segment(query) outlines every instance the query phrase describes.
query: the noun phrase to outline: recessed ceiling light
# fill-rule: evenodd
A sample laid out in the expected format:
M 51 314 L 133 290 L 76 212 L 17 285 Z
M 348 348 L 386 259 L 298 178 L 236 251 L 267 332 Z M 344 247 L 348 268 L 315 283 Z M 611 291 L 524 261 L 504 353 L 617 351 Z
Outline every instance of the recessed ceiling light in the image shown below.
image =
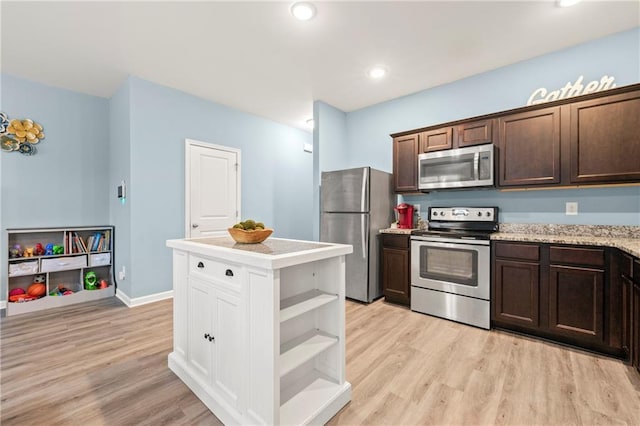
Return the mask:
M 574 5 L 580 2 L 582 0 L 557 0 L 556 4 L 560 7 L 569 7 Z
M 308 2 L 295 2 L 291 7 L 291 12 L 293 16 L 300 20 L 304 21 L 309 20 L 314 17 L 316 13 L 316 9 L 314 5 Z
M 385 68 L 381 66 L 375 66 L 368 71 L 368 76 L 373 79 L 379 79 L 385 76 L 387 72 L 386 68 Z
M 306 124 L 311 128 L 313 129 L 314 127 L 314 120 L 312 119 L 308 119 L 307 121 L 306 119 Z

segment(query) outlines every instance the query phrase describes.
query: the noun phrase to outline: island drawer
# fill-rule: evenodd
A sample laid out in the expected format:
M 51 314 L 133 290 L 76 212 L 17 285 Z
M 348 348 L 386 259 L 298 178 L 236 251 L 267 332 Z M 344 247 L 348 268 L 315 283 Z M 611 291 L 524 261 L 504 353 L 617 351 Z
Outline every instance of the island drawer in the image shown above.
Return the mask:
M 211 280 L 212 279 L 218 282 L 224 282 L 233 285 L 231 286 L 239 292 L 244 270 L 240 265 L 231 263 L 221 262 L 209 258 L 193 255 L 189 255 L 189 274 L 200 276 L 202 278 Z

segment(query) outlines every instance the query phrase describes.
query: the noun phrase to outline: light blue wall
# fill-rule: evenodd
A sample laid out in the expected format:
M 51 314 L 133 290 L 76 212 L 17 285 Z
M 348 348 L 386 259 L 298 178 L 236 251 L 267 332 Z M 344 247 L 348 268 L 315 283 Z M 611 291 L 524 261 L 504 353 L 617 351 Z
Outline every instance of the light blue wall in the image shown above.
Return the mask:
M 367 165 L 390 172 L 392 168 L 392 141 L 389 134 L 524 106 L 532 92 L 540 86 L 551 90 L 562 87 L 569 81 L 573 82 L 582 74 L 585 81 L 598 80 L 604 75 L 613 75 L 619 87 L 640 82 L 640 27 L 591 42 L 491 71 L 346 114 L 346 138 L 348 146 L 348 167 Z M 625 224 L 640 225 L 640 190 L 637 186 L 628 188 L 528 191 L 524 192 L 505 192 L 482 190 L 451 192 L 437 192 L 421 196 L 407 197 L 408 201 L 421 204 L 423 208 L 429 205 L 445 205 L 457 203 L 499 206 L 503 222 Z M 579 201 L 579 216 L 564 216 L 564 201 Z M 325 120 L 320 126 L 334 126 Z
M 125 267 L 125 280 L 118 280 L 118 289 L 128 296 L 132 294 L 133 272 L 131 265 L 131 214 L 130 203 L 122 204 L 117 197 L 117 187 L 123 179 L 127 187 L 131 182 L 131 152 L 130 107 L 130 82 L 128 78 L 108 102 L 110 111 L 109 118 L 110 137 L 109 148 L 109 188 L 108 186 L 110 224 L 115 225 L 115 246 L 114 267 L 117 277 L 123 266 Z
M 47 137 L 38 147 L 38 155 L 28 157 L 15 153 L 0 153 L 2 185 L 0 211 L 1 227 L 36 227 L 114 224 L 116 228 L 115 250 L 116 272 L 126 266 L 126 279 L 119 282 L 119 289 L 131 299 L 171 290 L 171 252 L 165 245 L 165 239 L 184 237 L 184 139 L 188 138 L 242 149 L 242 217 L 259 219 L 275 229 L 274 236 L 301 239 L 313 239 L 313 156 L 303 151 L 304 143 L 313 143 L 311 134 L 136 78 L 129 78 L 110 100 L 79 94 L 2 74 L 2 109 L 12 117 L 29 117 L 43 124 Z M 123 178 L 128 184 L 127 204 L 121 205 L 117 198 L 117 186 Z M 1 295 L 6 293 L 6 265 L 3 265 Z M 7 243 L 4 232 L 0 256 L 6 259 Z
M 135 279 L 129 297 L 137 297 L 171 290 L 171 251 L 165 247 L 165 240 L 184 237 L 184 143 L 187 138 L 241 149 L 242 169 L 242 218 L 255 218 L 275 228 L 274 236 L 304 239 L 312 238 L 313 195 L 312 190 L 312 155 L 303 151 L 303 144 L 313 142 L 310 133 L 283 125 L 136 78 L 130 78 L 131 183 L 129 188 L 131 216 L 131 266 Z
M 109 138 L 108 114 L 110 108 L 106 99 L 77 93 L 36 83 L 9 75 L 3 74 L 1 91 L 2 109 L 11 118 L 29 118 L 43 125 L 46 138 L 37 145 L 37 155 L 27 156 L 14 152 L 0 152 L 0 171 L 2 208 L 1 217 L 2 221 L 3 241 L 0 247 L 0 258 L 7 259 L 7 243 L 4 231 L 8 228 L 76 226 L 104 225 L 109 223 L 108 182 L 109 164 L 108 160 Z M 0 294 L 6 295 L 6 265 L 3 261 Z

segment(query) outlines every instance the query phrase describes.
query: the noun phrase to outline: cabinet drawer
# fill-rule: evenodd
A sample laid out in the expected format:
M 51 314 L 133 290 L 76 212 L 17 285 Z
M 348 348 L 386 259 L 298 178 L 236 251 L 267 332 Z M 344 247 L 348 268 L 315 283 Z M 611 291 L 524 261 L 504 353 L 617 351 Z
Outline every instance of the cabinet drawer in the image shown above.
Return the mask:
M 551 263 L 575 264 L 580 265 L 604 267 L 604 249 L 592 249 L 572 247 L 560 247 L 552 246 L 550 249 L 550 259 Z
M 41 268 L 41 272 L 50 272 L 73 269 L 81 268 L 87 266 L 87 255 L 82 256 L 66 257 L 62 257 L 47 259 L 42 259 Z
M 401 234 L 382 234 L 382 246 L 385 248 L 391 248 L 408 249 L 410 244 L 410 236 Z
M 539 261 L 540 257 L 540 249 L 539 245 L 511 243 L 504 243 L 500 242 L 495 244 L 495 256 L 505 258 L 521 259 L 524 260 Z
M 229 283 L 232 289 L 239 292 L 242 281 L 242 276 L 244 271 L 242 267 L 238 265 L 230 263 L 224 263 L 203 257 L 192 255 L 190 255 L 189 264 L 189 274 L 199 276 L 206 280 L 214 280 L 218 283 Z
M 111 261 L 110 253 L 99 253 L 95 254 L 91 254 L 90 257 L 89 262 L 90 260 L 90 266 L 97 266 L 110 265 Z

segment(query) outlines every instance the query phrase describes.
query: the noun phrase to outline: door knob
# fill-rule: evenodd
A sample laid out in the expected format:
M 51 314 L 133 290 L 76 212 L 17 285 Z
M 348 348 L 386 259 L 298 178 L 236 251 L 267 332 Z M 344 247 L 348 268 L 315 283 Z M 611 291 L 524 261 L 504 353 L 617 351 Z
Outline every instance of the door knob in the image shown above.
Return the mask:
M 199 225 L 197 223 L 193 223 L 195 224 L 192 224 L 192 228 L 198 228 Z

